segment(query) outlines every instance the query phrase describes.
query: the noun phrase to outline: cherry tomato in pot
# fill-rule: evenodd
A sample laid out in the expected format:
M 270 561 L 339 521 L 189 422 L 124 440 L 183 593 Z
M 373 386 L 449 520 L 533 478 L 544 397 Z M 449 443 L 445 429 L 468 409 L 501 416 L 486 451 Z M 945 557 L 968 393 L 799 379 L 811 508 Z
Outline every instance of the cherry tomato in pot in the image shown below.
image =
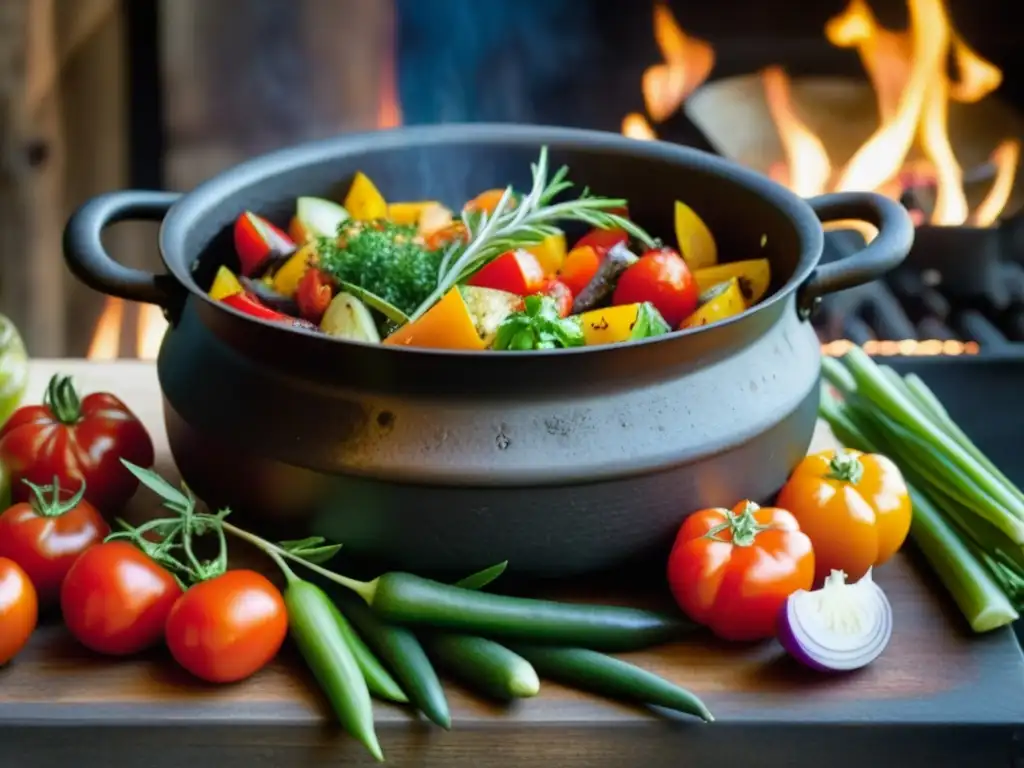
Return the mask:
M 25 571 L 34 585 L 40 604 L 47 605 L 59 599 L 61 584 L 74 562 L 84 551 L 100 543 L 111 531 L 97 509 L 84 499 L 84 483 L 74 495 L 60 488 L 56 477 L 52 486 L 41 487 L 28 483 L 33 496 L 30 502 L 18 503 L 0 514 L 0 556 L 15 560 Z
M 750 641 L 773 636 L 779 611 L 789 595 L 798 590 L 812 588 L 814 573 L 814 554 L 810 539 L 800 531 L 797 521 L 788 511 L 776 508 L 762 508 L 750 501 L 741 501 L 731 511 L 723 508 L 704 509 L 690 515 L 679 530 L 668 562 L 667 577 L 671 591 L 680 607 L 695 621 L 707 626 L 723 640 Z
M 309 267 L 299 282 L 295 298 L 298 305 L 299 311 L 303 318 L 313 323 L 319 323 L 330 304 L 334 294 L 330 277 L 321 270 L 315 267 Z
M 699 288 L 697 283 L 682 257 L 670 248 L 649 250 L 620 276 L 613 297 L 613 304 L 618 305 L 646 302 L 652 303 L 671 327 L 675 328 L 698 307 Z
M 25 647 L 35 628 L 38 616 L 38 608 L 36 592 L 27 574 L 15 561 L 0 556 L 0 667 L 12 660 Z
M 168 616 L 175 602 L 182 595 L 182 588 L 172 574 L 135 546 L 125 541 L 109 541 L 89 549 L 75 561 L 64 580 L 61 591 L 61 605 L 64 621 L 71 634 L 86 647 L 98 653 L 117 656 L 134 654 L 159 643 L 163 636 Z
M 885 456 L 849 450 L 838 452 L 828 450 L 807 457 L 797 466 L 779 495 L 776 504 L 790 511 L 797 520 L 802 531 L 810 537 L 815 551 L 816 579 L 820 583 L 834 570 L 843 570 L 851 583 L 858 581 L 874 566 L 883 564 L 897 552 L 909 534 L 912 510 L 907 486 L 897 466 Z
M 39 486 L 47 485 L 56 477 L 63 488 L 76 488 L 85 483 L 85 499 L 107 516 L 121 509 L 137 489 L 138 481 L 121 463 L 122 458 L 142 467 L 151 467 L 154 460 L 153 443 L 145 428 L 134 414 L 120 399 L 109 393 L 92 393 L 80 399 L 70 377 L 58 374 L 51 379 L 42 405 L 24 406 L 16 411 L 0 431 L 0 460 L 10 473 L 12 498 L 15 502 L 28 500 L 31 494 L 30 487 L 23 483 L 26 479 Z
M 568 286 L 559 279 L 552 278 L 545 281 L 539 288 L 538 293 L 548 296 L 554 300 L 560 316 L 564 318 L 571 314 L 574 299 L 574 295 Z
M 239 681 L 255 673 L 274 658 L 286 637 L 288 626 L 286 606 L 279 590 L 261 574 L 247 570 L 232 570 L 191 587 L 174 604 L 166 623 L 166 642 L 174 658 L 184 668 L 206 682 L 225 683 Z

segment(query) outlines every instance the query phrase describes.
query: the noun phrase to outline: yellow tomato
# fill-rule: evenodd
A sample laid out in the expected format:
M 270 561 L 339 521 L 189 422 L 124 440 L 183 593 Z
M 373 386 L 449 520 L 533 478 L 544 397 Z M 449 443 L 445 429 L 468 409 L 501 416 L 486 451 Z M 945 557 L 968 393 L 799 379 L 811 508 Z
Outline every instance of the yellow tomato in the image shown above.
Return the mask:
M 906 484 L 897 466 L 885 456 L 848 450 L 838 452 L 829 450 L 806 457 L 796 468 L 778 496 L 776 505 L 790 511 L 799 523 L 800 529 L 811 538 L 815 554 L 816 579 L 820 582 L 833 570 L 843 570 L 851 583 L 859 579 L 872 567 L 883 564 L 893 556 L 903 544 L 910 530 L 912 508 Z

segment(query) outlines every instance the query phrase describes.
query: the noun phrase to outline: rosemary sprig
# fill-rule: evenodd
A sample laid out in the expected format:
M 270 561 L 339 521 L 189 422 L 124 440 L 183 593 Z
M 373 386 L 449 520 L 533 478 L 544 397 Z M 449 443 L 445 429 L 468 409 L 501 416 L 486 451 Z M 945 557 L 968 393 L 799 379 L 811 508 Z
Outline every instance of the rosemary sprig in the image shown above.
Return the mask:
M 425 313 L 453 287 L 505 252 L 537 244 L 558 231 L 554 223 L 561 221 L 578 221 L 594 227 L 606 229 L 621 228 L 650 249 L 656 246 L 655 240 L 644 230 L 629 220 L 609 211 L 625 206 L 627 200 L 592 196 L 585 188 L 577 199 L 552 204 L 554 197 L 574 186 L 567 178 L 569 168 L 562 166 L 548 181 L 548 152 L 546 146 L 541 148 L 538 162 L 531 164 L 532 180 L 531 191 L 513 208 L 513 189 L 509 186 L 491 214 L 464 211 L 461 217 L 467 232 L 466 242 L 451 246 L 440 262 L 436 289 L 410 314 L 410 321 L 416 320 Z

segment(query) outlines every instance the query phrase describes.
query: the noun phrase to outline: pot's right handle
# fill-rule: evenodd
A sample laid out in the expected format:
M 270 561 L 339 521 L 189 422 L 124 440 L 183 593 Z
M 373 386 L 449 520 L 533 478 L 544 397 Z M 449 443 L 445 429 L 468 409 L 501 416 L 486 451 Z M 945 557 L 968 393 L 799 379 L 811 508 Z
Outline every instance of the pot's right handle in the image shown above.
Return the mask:
M 878 228 L 878 234 L 864 249 L 845 259 L 818 266 L 797 293 L 797 306 L 802 316 L 807 316 L 824 295 L 873 281 L 897 266 L 907 257 L 914 240 L 914 226 L 906 209 L 899 203 L 876 193 L 845 192 L 818 196 L 807 201 L 822 222 L 857 220 L 869 222 Z
M 63 246 L 64 256 L 70 270 L 77 278 L 90 287 L 107 295 L 135 301 L 156 304 L 168 310 L 174 310 L 183 291 L 173 276 L 156 274 L 124 266 L 113 260 L 102 243 L 101 234 L 106 227 L 118 222 L 128 220 L 161 221 L 168 211 L 181 196 L 179 193 L 137 190 L 127 190 L 103 194 L 90 199 L 72 214 L 63 232 Z

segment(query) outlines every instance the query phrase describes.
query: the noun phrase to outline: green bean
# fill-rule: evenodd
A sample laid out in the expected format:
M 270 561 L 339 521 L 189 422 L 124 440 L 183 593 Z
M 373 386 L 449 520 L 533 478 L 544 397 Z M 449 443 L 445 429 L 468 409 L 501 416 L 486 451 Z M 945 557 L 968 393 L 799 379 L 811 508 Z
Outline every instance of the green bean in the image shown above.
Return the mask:
M 335 607 L 335 613 L 339 628 L 355 658 L 372 694 L 384 699 L 400 703 L 408 703 L 408 698 L 396 681 L 376 657 L 343 614 Z
M 284 595 L 292 635 L 300 651 L 332 706 L 341 724 L 368 749 L 375 759 L 383 762 L 383 754 L 374 729 L 372 706 L 368 687 L 355 657 L 340 627 L 337 608 L 317 585 L 299 579 L 291 573 Z
M 563 603 L 514 597 L 474 591 L 400 572 L 386 573 L 369 584 L 365 597 L 377 615 L 388 621 L 400 624 L 419 625 L 473 635 L 585 647 L 597 650 L 620 651 L 640 649 L 675 639 L 694 626 L 681 618 L 643 609 L 598 605 Z
M 499 644 L 487 639 L 462 635 L 437 633 L 426 638 L 425 643 L 429 652 L 441 666 L 467 685 L 490 697 L 502 701 L 535 696 L 539 691 L 539 681 L 536 671 L 525 659 Z
M 696 716 L 710 723 L 714 718 L 703 702 L 694 694 L 652 673 L 614 657 L 583 649 L 514 645 L 510 647 L 531 663 L 542 676 L 570 686 L 615 699 L 660 706 Z
M 436 724 L 449 730 L 451 725 L 449 708 L 442 685 L 422 646 L 414 634 L 409 629 L 390 625 L 380 620 L 364 603 L 350 595 L 338 593 L 336 597 L 339 607 L 376 655 L 387 665 L 398 680 L 411 702 Z

